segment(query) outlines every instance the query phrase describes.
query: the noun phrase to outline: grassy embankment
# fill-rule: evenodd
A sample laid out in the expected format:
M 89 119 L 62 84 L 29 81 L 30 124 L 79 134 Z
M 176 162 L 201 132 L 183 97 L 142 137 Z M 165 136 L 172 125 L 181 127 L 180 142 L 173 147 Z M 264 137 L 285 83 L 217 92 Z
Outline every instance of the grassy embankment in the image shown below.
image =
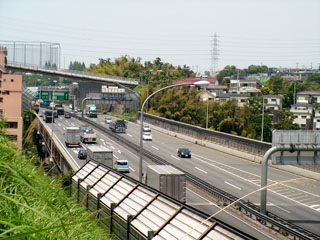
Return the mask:
M 109 233 L 98 226 L 95 217 L 75 202 L 73 198 L 70 198 L 64 189 L 60 178 L 54 179 L 48 177 L 42 169 L 33 164 L 34 159 L 25 157 L 22 153 L 17 150 L 5 136 L 0 125 L 0 238 L 7 239 L 106 239 L 112 239 Z M 29 149 L 28 153 L 35 156 Z

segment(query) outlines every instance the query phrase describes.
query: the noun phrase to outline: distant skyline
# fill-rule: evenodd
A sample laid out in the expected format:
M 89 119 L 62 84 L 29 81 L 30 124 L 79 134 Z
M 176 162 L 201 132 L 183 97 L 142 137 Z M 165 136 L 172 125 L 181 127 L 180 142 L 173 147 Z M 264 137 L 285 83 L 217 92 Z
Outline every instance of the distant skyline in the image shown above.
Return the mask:
M 152 61 L 157 57 L 176 66 L 186 64 L 195 71 L 203 72 L 212 68 L 213 34 L 217 34 L 218 69 L 220 70 L 227 65 L 234 65 L 238 68 L 245 68 L 252 64 L 257 65 L 263 64 L 269 67 L 297 67 L 318 68 L 320 63 L 320 0 L 270 0 L 266 1 L 246 0 L 158 0 L 127 0 L 111 1 L 95 0 L 91 1 L 79 0 L 57 0 L 53 1 L 33 0 L 26 1 L 10 0 L 0 0 L 0 41 L 44 41 L 61 43 L 61 67 L 68 67 L 71 60 L 85 62 L 87 67 L 91 63 L 99 63 L 99 58 L 112 59 L 125 55 L 136 58 L 142 58 L 142 64 L 146 61 Z

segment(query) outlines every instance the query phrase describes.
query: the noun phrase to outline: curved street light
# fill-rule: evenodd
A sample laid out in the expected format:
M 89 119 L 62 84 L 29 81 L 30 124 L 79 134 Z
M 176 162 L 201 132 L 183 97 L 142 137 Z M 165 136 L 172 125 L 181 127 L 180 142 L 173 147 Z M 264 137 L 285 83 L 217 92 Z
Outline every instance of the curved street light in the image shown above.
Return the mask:
M 145 104 L 146 104 L 151 97 L 160 92 L 167 89 L 180 86 L 191 85 L 198 86 L 204 88 L 206 88 L 210 83 L 207 81 L 196 81 L 198 82 L 190 83 L 184 83 L 167 86 L 158 90 L 154 92 L 146 98 L 142 105 L 141 110 L 140 125 L 141 123 L 140 130 L 140 149 L 139 168 L 139 181 L 142 182 L 142 165 L 143 147 L 143 137 L 142 139 L 143 133 L 143 113 Z

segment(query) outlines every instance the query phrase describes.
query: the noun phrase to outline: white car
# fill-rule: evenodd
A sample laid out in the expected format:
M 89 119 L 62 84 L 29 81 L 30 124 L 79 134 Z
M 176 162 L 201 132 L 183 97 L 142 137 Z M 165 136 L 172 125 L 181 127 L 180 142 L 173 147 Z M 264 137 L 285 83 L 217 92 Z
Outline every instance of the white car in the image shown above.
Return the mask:
M 150 126 L 143 126 L 143 131 L 146 132 L 151 132 L 151 130 Z
M 106 117 L 105 119 L 105 123 L 108 124 L 112 123 L 112 118 L 110 117 Z
M 144 132 L 142 138 L 144 139 L 142 140 L 147 140 L 152 141 L 152 134 L 149 132 Z

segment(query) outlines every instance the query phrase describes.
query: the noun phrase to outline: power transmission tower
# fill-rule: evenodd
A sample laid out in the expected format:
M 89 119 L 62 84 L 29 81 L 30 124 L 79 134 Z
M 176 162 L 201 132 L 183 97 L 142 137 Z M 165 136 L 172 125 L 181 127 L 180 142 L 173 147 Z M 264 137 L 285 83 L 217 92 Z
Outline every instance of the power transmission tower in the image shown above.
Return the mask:
M 218 45 L 218 35 L 215 33 L 212 37 L 212 44 L 211 61 L 211 75 L 214 76 L 218 69 L 219 52 Z

